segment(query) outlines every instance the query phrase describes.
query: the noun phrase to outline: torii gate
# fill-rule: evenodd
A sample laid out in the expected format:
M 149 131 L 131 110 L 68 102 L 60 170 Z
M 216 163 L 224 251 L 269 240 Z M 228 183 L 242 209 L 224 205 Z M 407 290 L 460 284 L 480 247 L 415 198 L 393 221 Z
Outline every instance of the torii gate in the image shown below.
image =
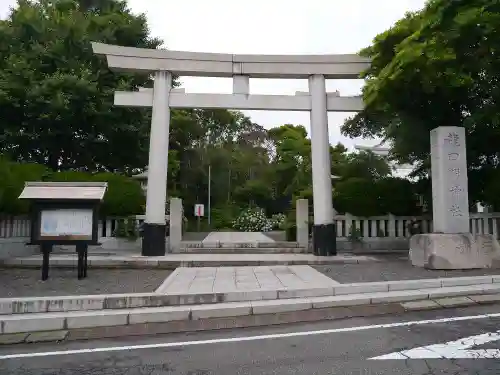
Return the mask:
M 115 92 L 115 105 L 152 107 L 146 211 L 142 252 L 143 256 L 159 256 L 165 254 L 165 214 L 170 115 L 170 108 L 218 108 L 244 110 L 264 110 L 309 111 L 311 124 L 312 172 L 314 205 L 313 248 L 316 255 L 336 255 L 336 236 L 333 215 L 331 173 L 327 111 L 350 112 L 360 111 L 363 105 L 361 97 L 343 97 L 335 93 L 326 93 L 325 79 L 358 79 L 361 72 L 369 67 L 370 60 L 354 54 L 334 55 L 243 55 L 189 52 L 135 48 L 92 43 L 94 54 L 106 55 L 109 68 L 118 71 L 149 73 L 154 74 L 154 89 L 142 89 L 136 92 Z M 172 89 L 172 74 L 183 76 L 233 77 L 233 94 L 185 93 L 183 89 Z M 251 95 L 249 89 L 249 78 L 309 79 L 309 92 L 298 92 L 294 95 Z

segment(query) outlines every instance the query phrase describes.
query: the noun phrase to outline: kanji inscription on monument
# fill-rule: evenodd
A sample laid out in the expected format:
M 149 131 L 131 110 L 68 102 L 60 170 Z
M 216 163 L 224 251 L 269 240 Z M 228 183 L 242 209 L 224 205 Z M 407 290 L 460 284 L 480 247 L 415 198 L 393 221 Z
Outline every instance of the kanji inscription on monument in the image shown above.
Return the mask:
M 447 144 L 452 146 L 459 147 L 460 147 L 460 139 L 459 135 L 455 132 L 450 132 L 444 140 Z
M 432 178 L 433 212 L 433 227 L 435 232 L 450 233 L 465 233 L 469 232 L 469 212 L 467 182 L 466 151 L 465 129 L 461 127 L 439 127 L 431 131 L 431 156 Z

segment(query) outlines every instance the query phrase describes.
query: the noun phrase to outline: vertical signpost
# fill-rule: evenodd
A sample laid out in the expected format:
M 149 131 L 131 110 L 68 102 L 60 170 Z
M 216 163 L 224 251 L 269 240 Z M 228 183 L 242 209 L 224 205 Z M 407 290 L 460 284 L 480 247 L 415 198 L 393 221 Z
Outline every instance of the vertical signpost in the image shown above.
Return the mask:
M 202 204 L 195 204 L 194 210 L 194 214 L 196 218 L 197 216 L 197 222 L 198 232 L 202 231 L 201 230 L 201 217 L 205 216 L 204 215 L 204 205 Z

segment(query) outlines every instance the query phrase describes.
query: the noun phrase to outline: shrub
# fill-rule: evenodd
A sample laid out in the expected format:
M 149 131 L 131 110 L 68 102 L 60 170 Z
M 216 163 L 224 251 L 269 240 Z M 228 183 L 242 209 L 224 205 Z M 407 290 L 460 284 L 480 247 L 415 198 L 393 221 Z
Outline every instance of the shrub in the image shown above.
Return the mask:
M 28 201 L 18 199 L 19 196 L 24 188 L 26 181 L 39 181 L 43 179 L 47 173 L 47 169 L 43 165 L 32 163 L 14 163 L 0 157 L 0 212 L 4 214 L 14 215 L 19 214 L 24 214 L 29 212 L 30 203 Z
M 137 225 L 134 216 L 126 219 L 120 219 L 117 221 L 117 225 L 113 234 L 116 237 L 120 238 L 124 238 L 132 240 L 136 240 L 139 236 L 139 229 Z
M 108 188 L 102 204 L 100 208 L 100 213 L 105 216 L 118 216 L 123 217 L 143 213 L 145 204 L 145 199 L 144 194 L 140 185 L 138 182 L 126 176 L 112 173 L 100 173 L 91 177 L 93 181 L 108 182 Z
M 215 229 L 219 230 L 232 227 L 234 221 L 237 216 L 240 209 L 233 204 L 224 204 L 224 205 L 213 207 L 211 210 L 211 227 Z
M 126 217 L 130 215 L 143 214 L 145 203 L 145 197 L 139 182 L 126 176 L 115 173 L 106 172 L 94 174 L 76 171 L 64 171 L 62 172 L 54 172 L 49 176 L 50 181 L 88 182 L 108 182 L 108 187 L 102 203 L 99 210 L 101 215 L 105 216 Z
M 249 208 L 242 212 L 236 219 L 233 223 L 233 227 L 237 230 L 247 232 L 266 232 L 272 230 L 272 226 L 270 222 L 266 217 L 264 210 L 260 208 Z
M 278 214 L 272 215 L 270 219 L 269 220 L 272 230 L 276 230 L 280 229 L 281 230 L 285 229 L 286 216 L 284 214 L 280 213 Z
M 108 189 L 105 196 L 100 210 L 101 214 L 108 216 L 118 216 L 125 217 L 131 215 L 144 213 L 145 199 L 144 194 L 138 182 L 126 176 L 113 173 L 104 173 L 92 174 L 87 172 L 75 171 L 68 171 L 56 172 L 50 171 L 43 165 L 31 163 L 18 163 L 9 161 L 4 158 L 0 157 L 0 212 L 4 214 L 9 214 L 13 215 L 27 213 L 29 210 L 29 202 L 17 199 L 24 187 L 26 181 L 81 182 L 108 182 Z

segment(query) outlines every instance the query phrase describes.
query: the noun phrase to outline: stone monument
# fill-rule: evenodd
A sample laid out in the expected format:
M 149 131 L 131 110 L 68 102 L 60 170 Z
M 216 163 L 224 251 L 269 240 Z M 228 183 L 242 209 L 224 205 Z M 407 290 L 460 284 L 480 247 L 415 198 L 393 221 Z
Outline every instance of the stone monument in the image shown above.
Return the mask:
M 421 234 L 412 236 L 410 240 L 410 259 L 413 265 L 433 269 L 467 269 L 496 267 L 500 266 L 500 248 L 496 239 L 491 235 L 478 235 L 474 236 L 470 233 L 466 153 L 465 132 L 464 127 L 439 127 L 431 131 L 431 167 L 433 210 L 433 233 Z

